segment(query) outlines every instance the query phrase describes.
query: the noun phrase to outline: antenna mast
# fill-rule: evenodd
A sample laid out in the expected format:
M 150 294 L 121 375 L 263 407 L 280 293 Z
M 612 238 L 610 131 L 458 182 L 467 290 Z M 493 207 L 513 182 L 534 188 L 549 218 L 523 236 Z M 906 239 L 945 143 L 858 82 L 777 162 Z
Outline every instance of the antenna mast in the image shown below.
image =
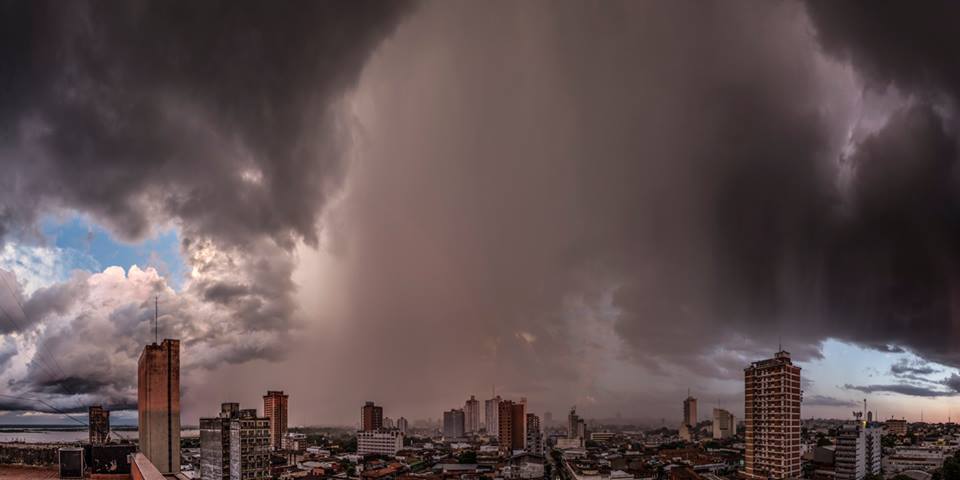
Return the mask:
M 158 296 L 155 296 L 155 345 L 158 344 Z

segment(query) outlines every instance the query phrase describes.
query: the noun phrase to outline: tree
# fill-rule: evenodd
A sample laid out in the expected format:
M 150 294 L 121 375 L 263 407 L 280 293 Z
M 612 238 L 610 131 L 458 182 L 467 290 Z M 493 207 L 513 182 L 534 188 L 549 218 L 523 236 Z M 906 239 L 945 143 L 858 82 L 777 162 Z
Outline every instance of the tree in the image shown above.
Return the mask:
M 960 480 L 960 452 L 959 452 L 945 459 L 941 472 L 942 480 Z

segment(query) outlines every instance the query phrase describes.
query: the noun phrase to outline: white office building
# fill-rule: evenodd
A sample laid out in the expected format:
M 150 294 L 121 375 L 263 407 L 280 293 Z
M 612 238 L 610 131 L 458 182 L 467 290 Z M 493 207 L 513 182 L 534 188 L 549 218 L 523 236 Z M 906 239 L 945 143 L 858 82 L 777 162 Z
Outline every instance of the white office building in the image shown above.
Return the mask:
M 376 431 L 361 431 L 357 432 L 357 453 L 360 455 L 375 454 L 388 455 L 394 455 L 403 448 L 403 442 L 404 434 L 397 430 L 380 430 Z
M 859 420 L 856 423 L 845 425 L 841 427 L 838 433 L 835 451 L 835 471 L 837 480 L 861 480 L 867 476 L 879 474 L 881 467 L 881 428 L 865 427 Z
M 731 437 L 736 434 L 736 421 L 734 416 L 728 411 L 723 409 L 715 408 L 713 410 L 713 416 L 712 435 L 714 439 L 723 439 Z
M 835 471 L 837 480 L 862 480 L 865 475 L 865 440 L 863 432 L 859 424 L 848 424 L 841 427 L 837 435 L 835 454 Z

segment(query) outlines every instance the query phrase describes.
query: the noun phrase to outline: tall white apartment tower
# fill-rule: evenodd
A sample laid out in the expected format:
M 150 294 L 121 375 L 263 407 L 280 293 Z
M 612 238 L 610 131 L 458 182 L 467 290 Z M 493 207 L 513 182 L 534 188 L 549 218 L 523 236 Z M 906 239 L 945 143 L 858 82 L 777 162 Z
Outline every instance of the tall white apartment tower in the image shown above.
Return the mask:
M 499 404 L 502 399 L 498 396 L 494 396 L 494 397 L 485 401 L 484 406 L 485 414 L 484 418 L 486 431 L 488 435 L 495 437 L 499 436 Z
M 466 401 L 464 406 L 465 424 L 465 433 L 470 434 L 479 432 L 480 428 L 480 403 L 472 394 L 471 397 Z

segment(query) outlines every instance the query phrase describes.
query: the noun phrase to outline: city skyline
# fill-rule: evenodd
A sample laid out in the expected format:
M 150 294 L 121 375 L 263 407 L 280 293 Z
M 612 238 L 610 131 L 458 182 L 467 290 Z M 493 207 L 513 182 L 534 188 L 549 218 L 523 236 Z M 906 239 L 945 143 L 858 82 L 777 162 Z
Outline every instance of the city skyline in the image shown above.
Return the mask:
M 8 94 L 0 115 L 0 424 L 63 423 L 97 405 L 110 411 L 109 425 L 136 424 L 138 358 L 144 346 L 165 338 L 180 339 L 181 423 L 194 426 L 229 402 L 258 407 L 266 392 L 281 391 L 295 400 L 284 425 L 358 425 L 357 406 L 373 400 L 390 419 L 440 419 L 444 411 L 469 407 L 468 431 L 488 421 L 487 399 L 528 400 L 525 412 L 563 418 L 573 405 L 582 417 L 678 427 L 688 388 L 703 422 L 718 408 L 744 419 L 743 369 L 783 348 L 803 371 L 801 418 L 846 418 L 867 397 L 878 419 L 944 421 L 960 416 L 960 330 L 956 308 L 960 263 L 957 103 L 960 83 L 949 38 L 957 4 L 935 2 L 918 11 L 903 5 L 872 9 L 841 2 L 443 2 L 257 3 L 211 2 L 207 8 L 148 0 L 130 9 L 79 1 L 62 8 L 41 0 L 0 4 L 0 90 Z M 905 52 L 893 31 L 916 39 Z

